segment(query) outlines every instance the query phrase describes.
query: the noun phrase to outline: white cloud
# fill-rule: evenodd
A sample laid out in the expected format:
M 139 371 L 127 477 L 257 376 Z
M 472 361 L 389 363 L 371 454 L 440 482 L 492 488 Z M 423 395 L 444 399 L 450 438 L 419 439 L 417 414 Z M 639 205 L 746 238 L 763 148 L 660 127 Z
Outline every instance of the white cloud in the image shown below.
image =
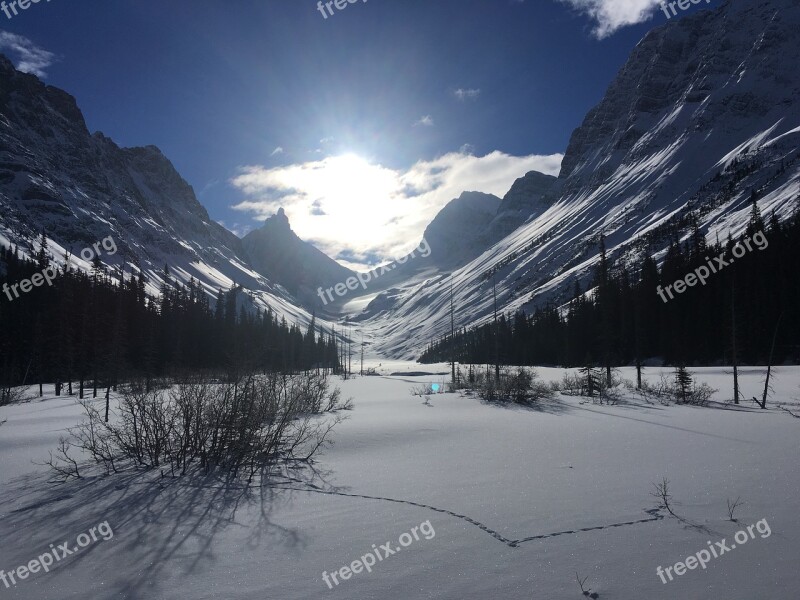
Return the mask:
M 220 220 L 216 222 L 238 237 L 242 238 L 250 232 L 254 228 L 250 225 L 245 225 L 243 226 L 238 223 L 235 223 L 231 226 L 226 225 L 225 221 Z
M 414 125 L 417 126 L 421 126 L 430 127 L 434 126 L 434 120 L 431 115 L 425 115 L 418 120 Z
M 470 155 L 474 154 L 475 150 L 475 146 L 469 143 L 465 143 L 460 147 L 459 151 L 461 154 Z
M 279 155 L 284 153 L 284 149 L 281 147 L 279 146 L 275 148 L 270 155 L 271 156 Z
M 351 264 L 367 265 L 371 257 L 398 257 L 419 243 L 425 228 L 441 209 L 465 190 L 491 193 L 502 197 L 517 178 L 532 170 L 557 175 L 564 155 L 540 156 L 536 155 L 517 157 L 497 151 L 479 158 L 462 152 L 453 152 L 432 160 L 419 162 L 404 170 L 393 169 L 349 155 L 329 157 L 315 161 L 272 168 L 257 166 L 244 167 L 230 183 L 246 195 L 246 199 L 233 207 L 259 218 L 269 217 L 283 206 L 295 232 L 303 239 L 310 241 L 331 257 L 346 256 Z
M 32 74 L 42 78 L 46 77 L 45 70 L 54 62 L 55 56 L 54 54 L 41 48 L 29 39 L 22 36 L 5 31 L 0 31 L 0 50 L 8 51 L 14 55 L 16 68 L 20 71 Z
M 480 95 L 481 91 L 480 89 L 467 89 L 459 88 L 454 91 L 454 95 L 460 100 L 463 101 L 467 99 L 476 99 Z
M 559 0 L 560 2 L 568 4 L 579 11 L 587 15 L 595 22 L 594 35 L 600 39 L 608 37 L 622 27 L 633 25 L 647 21 L 660 8 L 661 0 Z

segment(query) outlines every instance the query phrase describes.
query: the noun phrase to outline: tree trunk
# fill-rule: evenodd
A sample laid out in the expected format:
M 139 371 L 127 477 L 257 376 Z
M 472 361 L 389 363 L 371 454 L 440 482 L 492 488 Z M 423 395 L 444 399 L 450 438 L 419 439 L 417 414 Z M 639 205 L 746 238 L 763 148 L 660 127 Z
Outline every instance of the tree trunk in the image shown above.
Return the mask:
M 109 419 L 110 392 L 111 389 L 110 384 L 107 388 L 105 396 L 106 403 L 105 408 L 105 422 L 108 423 Z
M 641 390 L 642 388 L 642 367 L 641 360 L 637 357 L 636 365 L 637 377 L 637 389 Z
M 731 275 L 731 312 L 732 352 L 732 358 L 734 381 L 734 403 L 739 405 L 739 392 L 738 369 L 738 361 L 736 343 L 736 328 L 735 305 L 735 289 L 733 275 Z
M 778 318 L 774 332 L 771 347 L 768 363 L 768 368 L 765 381 L 765 385 L 762 400 L 763 401 L 759 404 L 762 409 L 766 409 L 767 398 L 769 389 L 769 384 L 775 346 L 781 320 L 783 316 L 783 311 Z
M 493 288 L 494 310 L 495 340 L 495 379 L 498 383 L 500 378 L 499 353 L 499 325 L 497 315 L 497 306 L 496 283 L 496 271 L 493 275 Z

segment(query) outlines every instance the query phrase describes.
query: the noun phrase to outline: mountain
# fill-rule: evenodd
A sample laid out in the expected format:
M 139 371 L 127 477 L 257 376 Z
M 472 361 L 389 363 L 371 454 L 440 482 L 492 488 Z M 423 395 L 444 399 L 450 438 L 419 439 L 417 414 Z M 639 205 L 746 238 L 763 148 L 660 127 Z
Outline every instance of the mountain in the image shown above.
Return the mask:
M 345 281 L 355 273 L 336 262 L 310 244 L 300 239 L 292 230 L 282 207 L 277 214 L 267 219 L 260 229 L 252 231 L 243 238 L 242 243 L 250 262 L 255 270 L 272 281 L 280 283 L 296 298 L 307 305 L 314 305 L 319 303 L 317 292 L 318 287 L 326 288 Z
M 504 197 L 492 220 L 488 225 L 483 235 L 485 242 L 489 245 L 507 236 L 527 221 L 540 215 L 556 200 L 554 194 L 558 178 L 535 171 L 531 171 L 521 178 L 517 179 Z
M 495 270 L 499 305 L 503 311 L 531 310 L 539 304 L 567 301 L 576 281 L 590 283 L 597 261 L 599 236 L 604 232 L 611 257 L 637 259 L 647 252 L 660 261 L 673 237 L 687 238 L 695 222 L 708 240 L 743 232 L 754 196 L 763 214 L 785 219 L 796 210 L 800 188 L 800 73 L 791 59 L 800 53 L 800 0 L 727 0 L 714 10 L 700 11 L 652 30 L 640 41 L 600 102 L 572 134 L 557 182 L 541 181 L 526 192 L 521 181 L 512 201 L 525 207 L 518 220 L 531 211 L 525 223 L 453 273 L 410 282 L 393 290 L 390 297 L 378 298 L 382 311 L 363 325 L 371 330 L 377 350 L 396 356 L 414 356 L 427 341 L 448 333 L 451 284 L 457 328 L 490 319 L 494 308 L 490 272 Z
M 101 133 L 90 134 L 74 98 L 63 90 L 43 84 L 37 77 L 18 71 L 0 54 L 0 244 L 17 246 L 24 256 L 37 252 L 41 233 L 46 232 L 54 262 L 62 266 L 69 251 L 71 267 L 89 270 L 90 262 L 80 258 L 81 251 L 111 236 L 118 251 L 101 253 L 100 259 L 111 272 L 145 273 L 150 294 L 156 295 L 164 280 L 164 266 L 168 264 L 172 281 L 184 284 L 194 277 L 211 297 L 238 284 L 246 290 L 240 301 L 262 308 L 269 307 L 293 322 L 307 322 L 311 317 L 286 290 L 253 270 L 248 264 L 241 240 L 211 219 L 189 185 L 157 147 L 121 148 Z
M 480 240 L 486 229 L 486 225 L 494 218 L 501 203 L 501 199 L 494 195 L 477 192 L 463 192 L 460 197 L 449 202 L 436 216 L 424 231 L 424 237 L 431 246 L 431 262 L 444 269 L 454 266 L 460 266 L 480 253 Z
M 457 328 L 482 322 L 492 317 L 495 301 L 503 312 L 530 311 L 543 304 L 567 302 L 577 281 L 585 289 L 594 275 L 601 233 L 612 260 L 639 261 L 646 253 L 660 262 L 673 239 L 686 239 L 695 227 L 710 240 L 744 231 L 753 198 L 763 214 L 785 219 L 796 210 L 800 189 L 800 74 L 791 59 L 800 52 L 800 0 L 724 0 L 716 9 L 700 11 L 653 29 L 639 42 L 599 103 L 572 134 L 558 179 L 531 172 L 516 182 L 503 199 L 469 191 L 446 206 L 425 231 L 431 255 L 395 264 L 364 297 L 349 296 L 345 306 L 373 351 L 391 357 L 415 357 L 430 340 L 449 332 L 451 303 Z M 111 234 L 120 244 L 119 254 L 102 258 L 112 270 L 125 264 L 148 275 L 151 293 L 157 293 L 165 263 L 179 282 L 197 278 L 210 295 L 239 283 L 250 304 L 275 310 L 293 321 L 306 322 L 311 318 L 294 293 L 308 303 L 317 286 L 338 284 L 352 274 L 297 238 L 280 212 L 243 242 L 210 220 L 191 189 L 155 147 L 123 149 L 101 134 L 90 135 L 73 97 L 17 70 L 0 58 L 0 243 L 19 245 L 28 255 L 36 250 L 35 236 L 45 229 L 58 259 L 67 248 L 73 254 Z M 72 264 L 91 268 L 73 255 Z

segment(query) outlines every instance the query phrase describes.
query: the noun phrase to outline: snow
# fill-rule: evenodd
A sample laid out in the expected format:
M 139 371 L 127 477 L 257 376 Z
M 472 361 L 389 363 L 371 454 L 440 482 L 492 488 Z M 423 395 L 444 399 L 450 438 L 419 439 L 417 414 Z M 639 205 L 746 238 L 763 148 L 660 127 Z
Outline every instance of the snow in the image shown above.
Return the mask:
M 418 384 L 446 382 L 449 365 L 426 365 L 369 359 L 381 375 L 336 382 L 355 407 L 335 432 L 335 444 L 311 470 L 293 470 L 293 480 L 249 491 L 214 480 L 160 479 L 149 474 L 129 473 L 65 484 L 48 483 L 46 468 L 30 463 L 45 460 L 65 428 L 78 422 L 80 412 L 73 398 L 52 397 L 0 408 L 0 478 L 0 569 L 11 570 L 106 520 L 114 531 L 113 539 L 94 543 L 46 573 L 39 573 L 0 594 L 9 599 L 124 598 L 394 599 L 578 598 L 580 592 L 574 577 L 577 570 L 599 598 L 766 599 L 789 597 L 798 585 L 798 458 L 800 421 L 775 408 L 777 402 L 797 405 L 800 367 L 777 368 L 776 391 L 769 410 L 718 403 L 709 408 L 651 405 L 635 402 L 617 406 L 582 404 L 579 398 L 561 396 L 534 409 L 497 407 L 457 394 L 432 394 L 429 407 L 409 391 Z M 723 539 L 764 518 L 773 535 L 756 539 L 664 585 L 655 573 Z M 436 533 L 432 540 L 423 538 L 329 591 L 321 577 L 359 558 L 429 520 Z M 677 518 L 653 512 L 652 483 L 668 477 Z M 720 368 L 692 369 L 699 380 L 721 389 L 718 400 L 730 395 L 730 375 Z M 744 369 L 741 378 L 745 397 L 759 393 L 761 369 Z M 737 512 L 740 524 L 727 522 L 726 500 L 740 496 L 745 503 Z M 563 369 L 539 369 L 545 380 L 561 380 Z M 661 369 L 646 369 L 647 379 L 657 380 Z

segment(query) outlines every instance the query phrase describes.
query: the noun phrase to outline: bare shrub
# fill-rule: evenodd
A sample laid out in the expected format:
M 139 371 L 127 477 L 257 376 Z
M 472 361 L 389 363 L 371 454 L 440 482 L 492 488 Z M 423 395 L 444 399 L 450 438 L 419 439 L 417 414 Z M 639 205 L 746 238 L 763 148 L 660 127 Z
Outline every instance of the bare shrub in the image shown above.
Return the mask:
M 23 386 L 15 387 L 4 384 L 0 384 L 0 406 L 2 406 L 20 402 L 26 398 L 26 388 Z
M 566 395 L 577 396 L 591 398 L 593 403 L 606 403 L 616 405 L 622 398 L 621 389 L 625 384 L 618 369 L 612 369 L 611 386 L 605 377 L 600 375 L 599 369 L 587 366 L 572 375 L 568 370 L 564 373 L 561 384 L 552 384 L 551 388 L 555 391 L 559 390 Z
M 410 392 L 412 396 L 417 396 L 421 397 L 428 396 L 434 393 L 433 389 L 431 384 L 424 384 L 412 387 Z
M 668 405 L 672 396 L 671 383 L 665 374 L 662 374 L 658 383 L 651 383 L 643 379 L 640 389 L 633 382 L 627 381 L 625 385 L 628 391 L 635 395 L 640 397 L 646 402 L 652 404 L 656 402 L 664 405 Z
M 185 474 L 193 464 L 207 472 L 219 469 L 236 476 L 246 472 L 249 482 L 258 473 L 279 462 L 293 461 L 310 462 L 315 454 L 328 444 L 331 431 L 343 418 L 337 415 L 331 420 L 322 419 L 319 415 L 349 408 L 349 402 L 341 403 L 339 389 L 331 390 L 326 376 L 310 373 L 299 375 L 250 375 L 227 384 L 200 378 L 187 380 L 165 391 L 153 385 L 132 384 L 124 388 L 112 420 L 108 424 L 90 401 L 83 404 L 87 419 L 72 431 L 68 444 L 85 451 L 109 472 L 125 466 L 166 470 L 172 475 Z M 59 464 L 65 464 L 64 456 L 57 454 Z
M 586 395 L 586 388 L 585 379 L 576 373 L 572 375 L 569 371 L 565 371 L 561 384 L 561 392 L 566 395 L 578 396 L 582 396 Z
M 670 376 L 666 373 L 661 373 L 658 382 L 653 385 L 646 385 L 646 386 L 656 400 L 663 405 L 669 405 L 670 401 L 674 399 L 675 395 L 674 386 L 674 382 Z
M 598 593 L 593 593 L 590 588 L 585 588 L 586 581 L 588 580 L 588 576 L 581 579 L 578 573 L 576 571 L 576 578 L 581 590 L 583 596 L 590 598 L 594 600 L 598 599 L 599 597 Z
M 734 516 L 736 509 L 743 504 L 739 496 L 733 503 L 729 498 L 727 501 L 727 508 L 729 516 L 729 520 L 732 522 L 739 522 Z
M 33 463 L 49 466 L 60 480 L 65 481 L 73 478 L 77 479 L 81 478 L 79 467 L 77 461 L 70 456 L 69 452 L 71 445 L 68 439 L 62 436 L 59 441 L 59 445 L 54 454 L 51 450 L 49 454 L 49 459 L 43 463 Z
M 650 403 L 657 402 L 665 406 L 669 406 L 672 402 L 700 406 L 705 406 L 710 399 L 718 390 L 710 387 L 707 383 L 696 384 L 693 379 L 691 383 L 687 380 L 678 381 L 675 376 L 662 372 L 658 382 L 654 383 L 643 381 L 641 389 L 633 389 L 632 384 L 628 383 L 626 385 L 631 392 L 638 395 Z
M 624 387 L 624 381 L 619 370 L 615 368 L 611 370 L 611 379 L 610 383 L 605 377 L 600 377 L 597 383 L 598 387 L 597 389 L 598 393 L 597 400 L 593 399 L 594 403 L 613 405 L 617 405 L 622 399 L 622 390 Z
M 705 406 L 710 399 L 718 390 L 710 387 L 707 383 L 702 383 L 698 386 L 696 385 L 689 403 L 694 405 Z
M 554 389 L 548 384 L 540 380 L 538 374 L 532 370 L 519 367 L 512 371 L 505 369 L 501 371 L 499 381 L 492 377 L 476 378 L 477 390 L 479 395 L 485 400 L 492 402 L 511 402 L 519 404 L 525 404 L 552 397 Z
M 650 493 L 655 498 L 659 499 L 661 503 L 660 507 L 665 509 L 674 516 L 676 516 L 673 511 L 671 505 L 672 496 L 669 492 L 669 481 L 665 476 L 660 483 L 653 483 L 654 491 Z

